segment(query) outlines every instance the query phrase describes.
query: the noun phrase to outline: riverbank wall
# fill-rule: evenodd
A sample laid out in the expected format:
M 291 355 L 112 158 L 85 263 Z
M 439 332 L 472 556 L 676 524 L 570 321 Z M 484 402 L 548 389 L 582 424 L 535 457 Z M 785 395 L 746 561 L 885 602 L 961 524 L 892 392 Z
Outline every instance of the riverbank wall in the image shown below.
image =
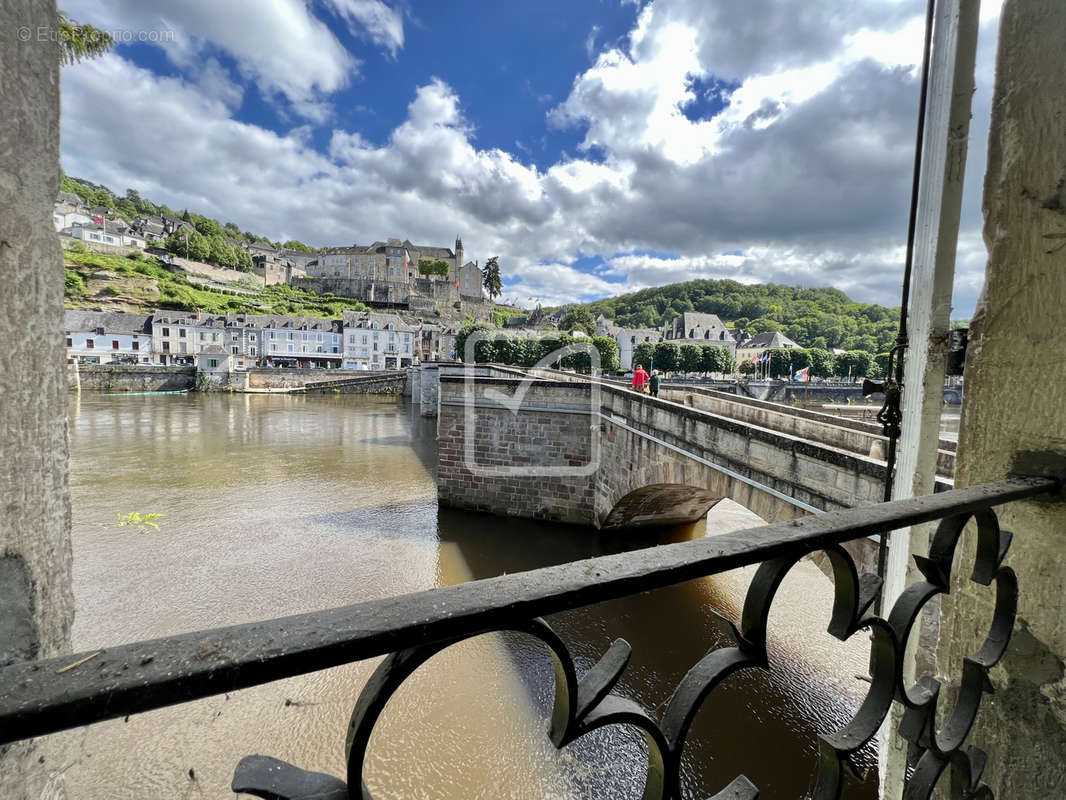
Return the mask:
M 101 365 L 85 365 L 69 364 L 68 369 L 68 385 L 70 389 L 118 393 L 125 392 L 182 391 L 194 389 L 196 381 L 196 372 L 194 367 L 179 366 L 119 365 L 115 364 Z

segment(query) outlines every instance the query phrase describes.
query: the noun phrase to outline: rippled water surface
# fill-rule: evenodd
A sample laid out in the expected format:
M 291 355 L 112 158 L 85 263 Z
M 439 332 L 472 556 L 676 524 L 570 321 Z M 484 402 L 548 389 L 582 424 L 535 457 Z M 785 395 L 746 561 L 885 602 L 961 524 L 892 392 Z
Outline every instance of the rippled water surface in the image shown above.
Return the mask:
M 70 405 L 77 650 L 337 606 L 623 550 L 761 524 L 750 512 L 723 500 L 705 524 L 662 532 L 622 535 L 438 509 L 435 494 L 435 421 L 422 419 L 400 400 L 378 398 L 223 395 L 104 397 L 84 394 Z M 525 636 L 495 634 L 449 648 L 420 669 L 392 700 L 371 741 L 367 770 L 369 788 L 380 798 L 639 798 L 645 760 L 643 739 L 624 727 L 600 731 L 557 753 L 545 737 L 553 675 L 546 652 Z M 311 769 L 344 776 L 344 735 L 352 705 L 377 661 L 333 669 L 70 732 L 66 780 L 74 798 L 226 798 L 236 762 L 245 754 L 265 753 Z M 823 632 L 829 618 L 830 584 L 813 565 L 804 563 L 788 576 L 771 615 L 774 670 L 741 672 L 716 691 L 698 714 L 684 761 L 687 796 L 703 799 L 743 772 L 760 787 L 764 800 L 802 797 L 813 777 L 818 735 L 847 719 L 866 685 L 854 677 L 865 670 L 866 640 L 838 643 Z M 617 690 L 660 713 L 681 676 L 710 648 L 729 642 L 718 613 L 736 620 L 751 570 L 743 570 L 556 616 L 551 620 L 585 669 L 619 636 L 633 644 L 633 659 Z M 162 514 L 159 531 L 143 532 L 115 524 L 129 512 Z M 850 786 L 849 798 L 873 798 L 876 780 Z

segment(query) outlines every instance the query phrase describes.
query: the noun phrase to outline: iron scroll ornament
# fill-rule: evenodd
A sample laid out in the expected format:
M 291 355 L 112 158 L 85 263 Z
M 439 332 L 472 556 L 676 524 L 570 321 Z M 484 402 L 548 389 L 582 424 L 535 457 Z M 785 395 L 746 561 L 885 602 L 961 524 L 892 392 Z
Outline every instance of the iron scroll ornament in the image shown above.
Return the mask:
M 851 557 L 839 544 L 824 548 L 833 571 L 834 601 L 828 632 L 841 641 L 865 629 L 871 637 L 870 688 L 852 719 L 832 734 L 821 736 L 812 800 L 838 800 L 843 790 L 845 772 L 856 773 L 851 757 L 874 738 L 896 699 L 904 709 L 898 733 L 908 742 L 910 770 L 903 800 L 928 800 L 946 772 L 951 771 L 951 800 L 992 800 L 992 791 L 981 783 L 986 754 L 965 744 L 985 693 L 992 692 L 989 671 L 1006 653 L 1016 617 L 1018 588 L 1014 571 L 1002 563 L 1013 537 L 1000 529 L 994 512 L 987 510 L 943 519 L 936 530 L 927 557 L 914 556 L 923 579 L 907 586 L 885 620 L 869 612 L 882 583 L 875 574 L 859 574 Z M 794 565 L 812 551 L 800 548 L 797 553 L 762 562 L 748 590 L 739 627 L 728 621 L 735 645 L 711 650 L 685 674 L 658 721 L 634 701 L 611 692 L 628 665 L 631 647 L 618 638 L 580 680 L 566 644 L 542 618 L 518 621 L 492 628 L 529 634 L 544 643 L 553 659 L 555 692 L 549 736 L 554 746 L 561 749 L 592 730 L 619 723 L 639 728 L 648 743 L 648 761 L 643 800 L 679 799 L 681 759 L 689 729 L 705 698 L 734 672 L 751 668 L 770 669 L 766 626 L 777 589 Z M 972 515 L 977 523 L 976 557 L 970 580 L 985 586 L 996 584 L 996 601 L 988 634 L 975 654 L 965 659 L 956 703 L 939 730 L 935 722 L 941 684 L 929 676 L 908 687 L 903 676 L 905 646 L 925 604 L 950 590 L 952 563 L 962 532 Z M 309 772 L 266 756 L 247 756 L 237 765 L 232 789 L 270 800 L 374 800 L 363 778 L 365 756 L 374 727 L 392 695 L 427 659 L 477 633 L 394 652 L 377 667 L 358 698 L 346 736 L 347 782 L 326 774 Z M 759 790 L 741 774 L 709 800 L 756 800 Z

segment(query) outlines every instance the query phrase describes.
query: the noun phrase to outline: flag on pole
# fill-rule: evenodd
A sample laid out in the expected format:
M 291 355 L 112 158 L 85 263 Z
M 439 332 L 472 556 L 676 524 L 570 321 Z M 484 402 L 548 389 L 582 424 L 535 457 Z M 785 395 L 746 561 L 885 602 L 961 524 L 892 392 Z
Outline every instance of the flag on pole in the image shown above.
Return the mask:
M 795 372 L 793 379 L 797 381 L 801 381 L 809 378 L 810 368 L 809 366 Z

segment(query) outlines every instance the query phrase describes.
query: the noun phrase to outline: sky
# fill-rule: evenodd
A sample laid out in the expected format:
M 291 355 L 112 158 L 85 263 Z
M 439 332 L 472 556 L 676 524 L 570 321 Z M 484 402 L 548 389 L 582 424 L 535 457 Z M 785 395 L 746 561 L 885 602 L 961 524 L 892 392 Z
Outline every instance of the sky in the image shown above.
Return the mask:
M 66 173 L 217 218 L 276 240 L 297 239 L 316 247 L 406 238 L 417 244 L 451 246 L 461 234 L 467 259 L 499 257 L 506 299 L 525 305 L 580 302 L 697 277 L 837 288 L 859 301 L 899 305 L 917 109 L 925 0 L 454 0 L 63 0 L 70 17 L 113 33 L 118 45 L 102 58 L 64 68 L 62 76 L 62 164 Z M 987 0 L 983 5 L 953 317 L 970 317 L 984 278 L 980 202 L 1000 2 Z

